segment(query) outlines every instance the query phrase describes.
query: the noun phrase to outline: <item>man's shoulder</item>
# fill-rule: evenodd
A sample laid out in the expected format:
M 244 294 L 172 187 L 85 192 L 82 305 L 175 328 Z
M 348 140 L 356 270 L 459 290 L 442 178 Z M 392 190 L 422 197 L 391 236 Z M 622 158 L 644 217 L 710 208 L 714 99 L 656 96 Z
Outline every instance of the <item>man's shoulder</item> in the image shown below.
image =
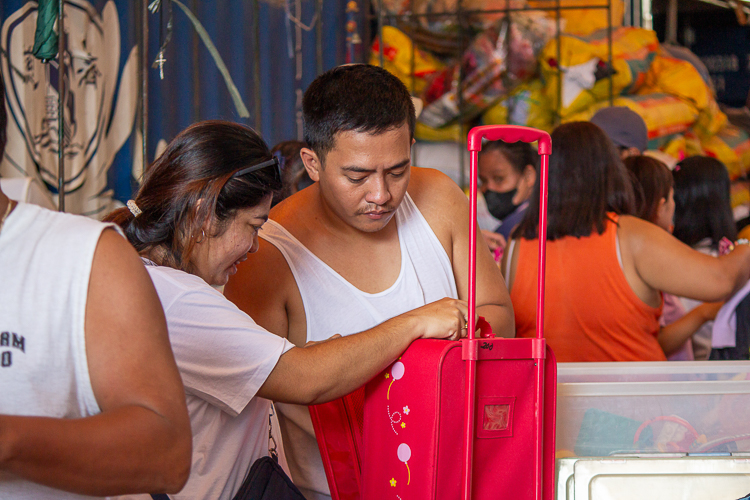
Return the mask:
M 317 207 L 317 198 L 311 194 L 312 187 L 296 192 L 273 207 L 269 214 L 269 218 L 289 231 L 294 234 L 297 227 L 304 228 L 310 219 L 313 209 Z
M 440 219 L 450 219 L 461 214 L 455 210 L 467 204 L 467 198 L 460 187 L 449 177 L 438 170 L 426 168 L 412 167 L 410 182 L 408 191 L 412 199 L 419 209 L 428 220 L 430 215 L 440 215 Z

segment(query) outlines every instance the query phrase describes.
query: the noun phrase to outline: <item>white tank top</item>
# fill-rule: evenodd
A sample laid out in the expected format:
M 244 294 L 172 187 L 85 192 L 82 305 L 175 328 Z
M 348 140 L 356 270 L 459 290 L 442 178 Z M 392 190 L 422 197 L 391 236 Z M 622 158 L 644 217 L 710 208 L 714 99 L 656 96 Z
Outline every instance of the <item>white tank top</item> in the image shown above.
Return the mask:
M 101 413 L 91 386 L 85 348 L 84 325 L 89 279 L 94 254 L 101 232 L 108 226 L 84 217 L 54 212 L 21 202 L 8 217 L 0 235 L 0 414 L 65 418 L 79 418 Z M 46 499 L 90 498 L 45 487 L 0 472 L 0 498 Z
M 307 325 L 307 341 L 321 341 L 335 334 L 348 335 L 369 329 L 390 318 L 446 297 L 458 298 L 450 259 L 432 229 L 407 193 L 395 214 L 401 254 L 401 269 L 395 283 L 384 291 L 372 294 L 359 290 L 316 256 L 279 224 L 271 220 L 263 226 L 259 236 L 272 244 L 283 254 L 293 274 L 303 301 Z M 293 479 L 309 498 L 323 498 L 329 491 L 307 407 L 287 404 L 278 404 L 285 447 Z

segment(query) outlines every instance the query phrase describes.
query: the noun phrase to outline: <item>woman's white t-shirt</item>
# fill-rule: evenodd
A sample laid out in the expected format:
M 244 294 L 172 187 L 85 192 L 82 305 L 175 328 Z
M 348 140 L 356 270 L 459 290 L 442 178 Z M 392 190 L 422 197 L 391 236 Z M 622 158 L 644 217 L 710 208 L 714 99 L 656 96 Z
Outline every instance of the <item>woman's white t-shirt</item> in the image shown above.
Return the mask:
M 145 261 L 165 312 L 172 348 L 184 384 L 193 437 L 192 466 L 187 484 L 179 494 L 169 494 L 171 499 L 231 499 L 242 483 L 252 463 L 257 459 L 268 454 L 268 438 L 270 401 L 255 396 L 283 353 L 294 347 L 290 342 L 267 331 L 199 277 L 172 268 L 154 265 Z M 149 361 L 144 352 L 144 363 Z

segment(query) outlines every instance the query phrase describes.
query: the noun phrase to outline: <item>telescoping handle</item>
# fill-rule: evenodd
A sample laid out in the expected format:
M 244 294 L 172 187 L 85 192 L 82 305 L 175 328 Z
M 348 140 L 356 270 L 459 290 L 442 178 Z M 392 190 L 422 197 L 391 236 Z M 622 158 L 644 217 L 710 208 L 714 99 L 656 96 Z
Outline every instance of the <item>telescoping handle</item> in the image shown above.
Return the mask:
M 551 151 L 551 139 L 547 132 L 523 126 L 503 125 L 478 126 L 469 131 L 467 145 L 470 155 L 470 243 L 469 266 L 469 302 L 468 340 L 473 341 L 475 337 L 476 293 L 477 188 L 478 180 L 478 155 L 482 145 L 482 138 L 494 141 L 501 140 L 508 142 L 538 142 L 538 152 L 541 157 L 539 225 L 539 267 L 537 297 L 537 339 L 543 336 L 545 257 L 545 248 L 547 220 L 548 162 Z M 465 447 L 463 479 L 463 500 L 471 500 L 472 474 L 476 372 L 476 359 L 466 359 L 466 392 L 467 396 L 465 414 Z M 543 391 L 542 380 L 543 368 L 541 362 L 537 368 L 537 399 L 542 402 Z M 541 493 L 541 484 L 536 485 L 538 499 Z M 541 447 L 541 434 L 536 437 Z M 541 457 L 541 448 L 537 452 L 537 458 Z M 535 475 L 541 480 L 541 470 Z
M 544 278 L 545 268 L 545 247 L 544 243 L 546 235 L 547 213 L 548 161 L 551 150 L 551 139 L 547 132 L 529 127 L 509 125 L 486 125 L 472 128 L 468 135 L 467 147 L 471 155 L 470 168 L 471 212 L 470 218 L 469 311 L 476 311 L 476 252 L 477 212 L 478 155 L 482 145 L 482 138 L 494 141 L 501 140 L 508 142 L 533 142 L 538 141 L 538 152 L 541 157 L 539 227 L 539 266 L 537 308 L 537 337 L 541 338 L 543 334 Z M 474 315 L 469 315 L 468 335 L 469 339 L 473 339 L 475 330 Z

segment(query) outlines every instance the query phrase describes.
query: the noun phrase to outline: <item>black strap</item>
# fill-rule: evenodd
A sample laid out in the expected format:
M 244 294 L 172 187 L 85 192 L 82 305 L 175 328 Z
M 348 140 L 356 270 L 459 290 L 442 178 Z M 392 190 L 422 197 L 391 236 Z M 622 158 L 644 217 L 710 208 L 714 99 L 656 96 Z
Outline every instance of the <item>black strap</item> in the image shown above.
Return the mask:
M 278 463 L 278 456 L 276 450 L 276 442 L 272 435 L 272 416 L 275 411 L 273 404 L 269 415 L 269 455 L 277 465 Z M 238 495 L 243 491 L 247 490 L 250 486 L 251 475 L 249 470 L 240 488 Z M 151 494 L 152 500 L 170 500 L 168 495 L 164 494 Z

